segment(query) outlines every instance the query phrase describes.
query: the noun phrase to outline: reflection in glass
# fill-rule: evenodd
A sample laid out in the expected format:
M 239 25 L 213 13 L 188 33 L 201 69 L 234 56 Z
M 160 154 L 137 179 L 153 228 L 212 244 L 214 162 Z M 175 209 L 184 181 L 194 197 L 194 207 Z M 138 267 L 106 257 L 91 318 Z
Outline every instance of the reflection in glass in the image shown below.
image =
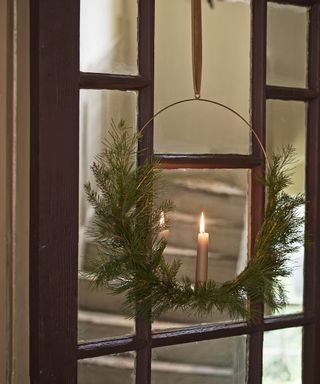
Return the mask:
M 250 120 L 250 63 L 251 19 L 250 2 L 238 2 L 216 1 L 214 9 L 210 9 L 204 1 L 203 8 L 203 70 L 202 93 L 203 97 L 217 100 L 234 108 L 248 120 Z M 155 120 L 155 153 L 241 153 L 246 154 L 250 152 L 250 135 L 247 127 L 239 120 L 226 111 L 210 105 L 204 105 L 197 103 L 190 103 L 179 106 Z M 155 111 L 175 101 L 193 96 L 190 15 L 190 2 L 183 0 L 156 0 L 155 67 Z
M 137 0 L 81 0 L 80 13 L 80 70 L 86 72 L 114 73 L 137 74 Z
M 87 90 L 82 90 L 80 94 L 80 161 L 79 210 L 79 270 L 85 270 L 86 264 L 92 258 L 96 257 L 96 250 L 85 233 L 93 218 L 93 209 L 87 202 L 83 186 L 88 181 L 94 183 L 90 168 L 95 156 L 101 151 L 102 146 L 101 142 L 106 137 L 112 118 L 116 123 L 121 119 L 125 119 L 130 127 L 136 128 L 136 107 L 137 97 L 135 92 Z M 78 316 L 79 324 L 79 340 L 91 340 L 126 334 L 132 332 L 134 322 L 124 318 L 122 308 L 123 298 L 109 295 L 103 290 L 95 290 L 84 277 L 79 277 L 79 312 Z
M 235 337 L 173 346 L 153 349 L 152 376 L 152 384 L 164 383 L 169 384 L 179 383 L 224 384 L 244 384 L 246 373 L 246 336 Z
M 78 362 L 78 384 L 129 384 L 134 383 L 134 359 L 135 353 L 130 352 L 117 355 L 112 355 L 80 360 Z
M 293 184 L 286 190 L 290 194 L 305 193 L 306 148 L 306 107 L 304 103 L 300 102 L 272 101 L 267 101 L 267 149 L 270 154 L 271 150 L 276 152 L 280 150 L 282 146 L 291 145 L 296 149 L 296 163 L 293 165 L 294 169 L 292 176 Z M 304 249 L 303 247 L 290 256 L 290 265 L 293 269 L 292 276 L 284 279 L 284 282 L 287 293 L 289 305 L 280 313 L 290 313 L 302 311 L 303 291 L 303 273 Z M 300 215 L 304 215 L 304 210 L 302 207 Z
M 234 278 L 246 265 L 247 257 L 247 243 L 248 235 L 247 216 L 248 194 L 248 170 L 227 170 L 223 169 L 209 170 L 181 170 L 164 170 L 165 198 L 171 199 L 175 204 L 176 209 L 168 218 L 170 222 L 170 234 L 165 254 L 167 260 L 179 259 L 182 263 L 178 277 L 186 276 L 194 281 L 196 268 L 196 258 L 197 236 L 199 229 L 200 212 L 204 212 L 206 219 L 206 230 L 209 234 L 209 253 L 208 278 L 220 282 Z M 166 320 L 171 328 L 178 325 L 169 323 L 195 323 L 219 321 L 228 319 L 226 314 L 215 313 L 211 315 L 199 317 L 192 313 L 185 313 L 178 311 L 164 313 L 161 320 Z M 153 328 L 158 328 L 156 323 Z
M 278 5 L 268 1 L 267 49 L 267 83 L 271 85 L 298 87 L 306 87 L 307 67 L 308 26 L 308 9 L 305 7 L 282 5 Z
M 264 336 L 263 359 L 263 384 L 301 384 L 302 346 L 302 328 L 290 328 L 275 331 L 265 332 Z

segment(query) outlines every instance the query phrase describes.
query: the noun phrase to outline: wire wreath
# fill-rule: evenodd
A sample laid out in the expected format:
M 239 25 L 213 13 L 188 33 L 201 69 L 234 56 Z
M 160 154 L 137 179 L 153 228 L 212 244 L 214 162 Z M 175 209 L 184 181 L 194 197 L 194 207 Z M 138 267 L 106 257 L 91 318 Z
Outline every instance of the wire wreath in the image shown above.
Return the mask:
M 168 310 L 191 311 L 199 315 L 213 313 L 213 311 L 227 312 L 231 318 L 253 318 L 253 314 L 248 305 L 248 299 L 255 303 L 268 305 L 272 311 L 276 311 L 286 305 L 287 300 L 282 278 L 290 275 L 291 270 L 287 262 L 291 253 L 295 252 L 304 242 L 303 224 L 305 219 L 299 213 L 299 207 L 306 202 L 303 194 L 291 196 L 284 191 L 291 183 L 291 173 L 290 166 L 294 160 L 295 150 L 289 146 L 282 149 L 280 154 L 272 154 L 269 159 L 261 142 L 249 123 L 236 111 L 220 103 L 206 99 L 195 99 L 218 105 L 231 111 L 245 122 L 257 140 L 266 159 L 267 167 L 264 175 L 260 181 L 266 187 L 266 202 L 264 219 L 255 240 L 251 257 L 243 271 L 232 280 L 221 283 L 210 280 L 204 283 L 194 285 L 189 277 L 176 278 L 181 265 L 180 261 L 167 262 L 163 254 L 167 243 L 159 234 L 164 228 L 160 223 L 161 214 L 166 215 L 175 208 L 170 200 L 160 201 L 160 196 L 165 184 L 158 161 L 151 159 L 136 167 L 137 143 L 142 138 L 142 132 L 154 118 L 172 106 L 195 100 L 185 99 L 165 107 L 152 117 L 141 129 L 139 133 L 133 133 L 122 120 L 116 125 L 113 121 L 108 139 L 103 142 L 104 148 L 91 167 L 96 183 L 96 189 L 89 182 L 84 186 L 88 200 L 95 210 L 95 216 L 88 232 L 98 251 L 98 256 L 91 259 L 83 273 L 97 287 L 103 287 L 115 294 L 125 294 L 125 305 L 130 317 L 141 315 L 152 321 Z

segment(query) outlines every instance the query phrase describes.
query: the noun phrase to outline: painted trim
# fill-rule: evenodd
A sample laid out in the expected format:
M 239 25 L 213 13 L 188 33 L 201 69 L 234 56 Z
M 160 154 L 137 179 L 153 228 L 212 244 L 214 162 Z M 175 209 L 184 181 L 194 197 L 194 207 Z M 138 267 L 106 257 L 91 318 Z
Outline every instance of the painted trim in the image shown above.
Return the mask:
M 28 310 L 28 252 L 29 180 L 29 43 L 29 2 L 2 0 L 0 4 L 0 256 L 0 337 L 2 341 L 0 345 L 0 382 L 10 384 L 29 384 L 28 361 L 29 354 Z
M 12 201 L 11 186 L 11 152 L 12 146 L 10 138 L 10 133 L 8 121 L 10 106 L 10 98 L 8 83 L 10 77 L 9 64 L 9 54 L 10 50 L 9 43 L 9 20 L 8 1 L 1 1 L 0 4 L 0 256 L 0 339 L 4 341 L 0 345 L 0 382 L 6 383 L 9 382 L 11 367 L 11 362 L 10 355 L 11 347 L 10 343 L 12 331 L 11 326 L 11 315 L 10 262 L 12 243 L 11 212 Z

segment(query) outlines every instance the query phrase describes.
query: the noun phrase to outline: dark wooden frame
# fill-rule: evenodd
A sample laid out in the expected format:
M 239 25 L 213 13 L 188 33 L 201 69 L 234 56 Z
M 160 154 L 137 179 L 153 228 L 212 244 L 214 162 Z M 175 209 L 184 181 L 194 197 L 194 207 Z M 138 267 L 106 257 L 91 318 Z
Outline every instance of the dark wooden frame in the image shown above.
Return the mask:
M 31 135 L 30 266 L 30 370 L 32 383 L 77 383 L 77 360 L 128 351 L 137 351 L 136 372 L 136 383 L 141 384 L 150 384 L 152 348 L 241 335 L 248 335 L 249 352 L 248 379 L 249 384 L 260 384 L 262 379 L 262 363 L 263 335 L 265 331 L 294 327 L 304 326 L 303 358 L 303 384 L 316 384 L 320 373 L 320 365 L 315 362 L 320 353 L 320 307 L 315 303 L 320 294 L 320 263 L 319 255 L 320 243 L 316 236 L 305 257 L 305 313 L 268 318 L 264 318 L 261 307 L 259 321 L 254 325 L 238 322 L 194 326 L 175 330 L 152 333 L 149 325 L 141 319 L 136 319 L 136 335 L 127 337 L 77 344 L 78 224 L 78 145 L 79 89 L 114 89 L 139 91 L 139 127 L 153 114 L 154 30 L 154 0 L 139 0 L 139 75 L 135 76 L 93 73 L 79 73 L 79 0 L 51 1 L 31 0 L 30 16 L 31 22 Z M 253 4 L 252 43 L 253 51 L 252 62 L 252 123 L 261 140 L 265 141 L 265 117 L 266 99 L 305 101 L 308 105 L 307 195 L 309 203 L 307 213 L 308 221 L 307 228 L 310 233 L 316 235 L 320 228 L 319 174 L 320 76 L 320 7 L 319 1 L 305 0 L 278 0 L 273 2 L 310 7 L 309 76 L 307 89 L 272 86 L 266 86 L 266 0 L 254 0 Z M 260 148 L 253 142 L 253 155 L 157 155 L 164 168 L 247 168 L 252 170 L 252 195 L 251 226 L 254 237 L 262 221 L 263 190 L 255 181 L 264 164 Z M 153 130 L 148 128 L 144 134 L 141 146 L 148 149 L 143 156 L 151 156 L 153 146 Z M 138 160 L 143 162 L 145 157 Z
M 78 240 L 78 203 L 79 101 L 78 73 L 79 69 L 79 25 L 80 9 L 78 0 L 52 1 L 31 0 L 30 4 L 31 94 L 31 119 L 30 220 L 30 374 L 32 383 L 76 383 L 77 356 L 77 292 L 78 280 L 77 276 Z

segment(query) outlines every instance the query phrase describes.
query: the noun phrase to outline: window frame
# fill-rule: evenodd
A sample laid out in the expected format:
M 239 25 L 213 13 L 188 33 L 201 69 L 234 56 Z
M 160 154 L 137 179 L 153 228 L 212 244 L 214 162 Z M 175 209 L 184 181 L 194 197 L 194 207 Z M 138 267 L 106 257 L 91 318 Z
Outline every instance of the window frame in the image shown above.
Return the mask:
M 249 350 L 247 379 L 249 384 L 262 383 L 263 336 L 265 331 L 303 326 L 303 384 L 316 384 L 320 373 L 320 365 L 316 363 L 316 356 L 320 356 L 320 309 L 315 300 L 320 296 L 320 240 L 314 235 L 312 245 L 306 250 L 304 277 L 304 313 L 264 318 L 262 306 L 258 307 L 260 315 L 257 324 L 251 325 L 243 321 L 237 322 L 211 324 L 151 333 L 151 327 L 140 318 L 136 320 L 136 335 L 77 344 L 78 233 L 79 131 L 79 89 L 110 89 L 139 91 L 138 104 L 138 127 L 142 127 L 154 112 L 154 32 L 155 0 L 138 0 L 139 23 L 138 34 L 138 54 L 139 76 L 79 72 L 79 40 L 80 0 L 45 2 L 38 0 L 31 0 L 30 12 L 31 28 L 31 143 L 30 208 L 30 371 L 32 383 L 77 383 L 77 362 L 81 359 L 136 350 L 136 384 L 149 384 L 151 379 L 151 358 L 152 348 L 241 335 L 248 335 Z M 308 89 L 266 85 L 266 54 L 267 0 L 255 0 L 252 4 L 252 125 L 261 141 L 265 143 L 266 99 L 301 101 L 308 103 L 307 149 L 307 231 L 312 235 L 320 232 L 320 172 L 316 165 L 320 163 L 320 136 L 320 2 L 313 0 L 273 0 L 277 3 L 310 7 L 310 24 L 308 66 Z M 254 141 L 251 155 L 174 155 L 162 154 L 156 155 L 163 168 L 248 168 L 252 170 L 251 183 L 251 223 L 252 239 L 257 234 L 263 215 L 264 190 L 255 178 L 263 170 L 264 160 L 260 149 Z M 153 153 L 153 123 L 144 133 L 140 148 L 147 148 L 139 158 L 140 163 Z

